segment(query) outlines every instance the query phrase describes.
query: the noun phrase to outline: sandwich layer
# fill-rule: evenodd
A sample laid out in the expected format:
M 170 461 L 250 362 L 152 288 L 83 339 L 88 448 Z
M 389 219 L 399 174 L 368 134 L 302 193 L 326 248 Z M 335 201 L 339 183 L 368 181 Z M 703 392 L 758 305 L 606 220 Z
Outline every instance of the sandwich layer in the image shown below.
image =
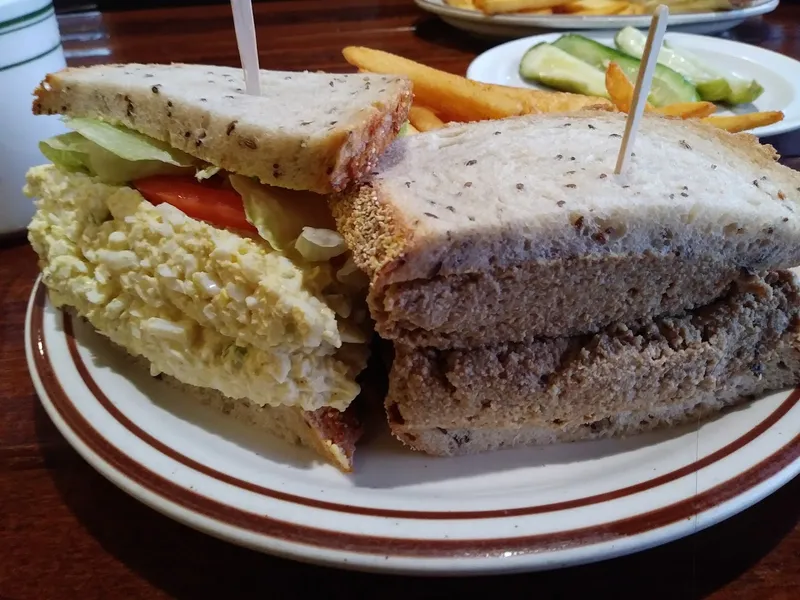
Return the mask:
M 340 190 L 364 177 L 405 121 L 411 100 L 411 83 L 403 77 L 366 74 L 332 74 L 301 72 L 260 71 L 261 96 L 247 96 L 241 69 L 201 65 L 156 65 L 128 64 L 70 68 L 48 76 L 35 93 L 34 114 L 59 114 L 100 119 L 125 126 L 224 169 L 248 176 L 253 176 L 270 185 L 324 193 Z
M 272 435 L 289 444 L 302 446 L 308 448 L 344 472 L 352 472 L 356 444 L 363 434 L 363 427 L 356 402 L 343 411 L 327 408 L 322 408 L 312 412 L 289 406 L 260 406 L 247 400 L 235 400 L 227 397 L 216 390 L 208 388 L 200 388 L 183 383 L 168 375 L 159 374 L 158 378 L 172 388 L 186 394 L 196 401 L 241 423 Z M 148 368 L 148 362 L 142 357 L 131 359 L 142 368 Z
M 524 444 L 533 444 L 631 434 L 708 415 L 747 397 L 800 384 L 800 289 L 797 277 L 789 271 L 740 278 L 724 298 L 680 316 L 660 318 L 633 329 L 619 323 L 597 334 L 494 345 L 467 350 L 412 349 L 398 345 L 392 367 L 386 406 L 392 430 L 399 439 L 416 449 L 435 454 L 471 453 Z
M 247 238 L 190 218 L 167 203 L 153 206 L 132 188 L 106 185 L 84 174 L 69 174 L 51 165 L 30 169 L 26 192 L 36 198 L 37 210 L 29 227 L 29 239 L 38 256 L 43 279 L 55 306 L 71 306 L 101 333 L 133 355 L 148 359 L 153 374 L 164 373 L 195 387 L 214 389 L 232 399 L 246 398 L 257 405 L 294 406 L 310 411 L 329 406 L 343 411 L 360 391 L 354 377 L 364 368 L 368 351 L 366 344 L 343 344 L 335 312 L 324 302 L 323 289 L 333 278 L 321 264 L 307 272 L 257 239 Z M 358 325 L 368 330 L 368 322 Z
M 796 211 L 800 194 L 800 174 L 777 163 L 774 150 L 746 134 L 733 135 L 703 124 L 648 115 L 644 117 L 631 163 L 624 176 L 612 174 L 626 116 L 608 111 L 569 114 L 550 114 L 458 125 L 396 140 L 381 158 L 372 178 L 355 190 L 332 199 L 333 213 L 358 265 L 371 276 L 370 306 L 380 334 L 399 343 L 445 348 L 594 332 L 614 322 L 630 323 L 707 303 L 731 283 L 740 267 L 757 270 L 790 268 L 800 262 L 800 220 Z M 644 280 L 643 268 L 656 274 Z M 549 306 L 559 306 L 555 320 Z

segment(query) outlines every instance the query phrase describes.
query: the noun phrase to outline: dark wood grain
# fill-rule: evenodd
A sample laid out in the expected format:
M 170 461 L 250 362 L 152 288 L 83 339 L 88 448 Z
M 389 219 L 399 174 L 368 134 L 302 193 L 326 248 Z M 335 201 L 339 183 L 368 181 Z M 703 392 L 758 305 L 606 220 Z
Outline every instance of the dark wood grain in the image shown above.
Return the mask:
M 204 536 L 166 519 L 116 489 L 79 458 L 55 429 L 36 399 L 26 368 L 23 347 L 23 323 L 28 296 L 37 271 L 34 252 L 21 240 L 4 240 L 0 246 L 0 600 L 80 599 L 286 597 L 308 592 L 327 598 L 469 598 L 473 597 L 600 598 L 604 596 L 637 598 L 800 599 L 800 478 L 792 482 L 756 506 L 702 533 L 640 554 L 590 566 L 547 573 L 482 579 L 426 580 L 349 573 L 308 566 L 257 554 Z M 409 0 L 370 2 L 363 0 L 300 0 L 263 2 L 255 5 L 263 68 L 349 70 L 340 55 L 341 46 L 356 44 L 386 49 L 461 74 L 472 58 L 491 43 L 471 38 L 418 11 Z M 238 63 L 228 4 L 203 7 L 63 14 L 60 21 L 69 63 L 76 65 L 110 61 Z M 800 58 L 800 5 L 787 3 L 772 15 L 746 23 L 725 35 Z M 800 147 L 800 135 L 794 133 L 769 140 L 787 157 L 787 163 L 800 169 Z

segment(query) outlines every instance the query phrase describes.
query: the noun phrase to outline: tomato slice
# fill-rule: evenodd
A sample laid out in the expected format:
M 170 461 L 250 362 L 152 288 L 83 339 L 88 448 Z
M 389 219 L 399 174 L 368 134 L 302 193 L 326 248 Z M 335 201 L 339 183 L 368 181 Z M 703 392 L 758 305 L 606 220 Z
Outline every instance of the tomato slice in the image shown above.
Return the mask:
M 241 196 L 236 191 L 198 182 L 194 177 L 163 175 L 158 175 L 135 180 L 132 186 L 139 191 L 145 199 L 155 205 L 168 203 L 185 213 L 189 217 L 204 221 L 216 226 L 257 233 L 256 228 L 246 219 Z

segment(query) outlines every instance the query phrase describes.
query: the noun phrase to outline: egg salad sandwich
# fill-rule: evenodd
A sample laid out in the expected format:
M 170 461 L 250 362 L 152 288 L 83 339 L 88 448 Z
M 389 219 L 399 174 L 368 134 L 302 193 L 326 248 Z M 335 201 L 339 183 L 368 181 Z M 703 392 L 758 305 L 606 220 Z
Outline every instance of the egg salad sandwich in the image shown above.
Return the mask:
M 28 171 L 26 190 L 38 208 L 29 227 L 29 239 L 38 256 L 42 277 L 54 306 L 70 309 L 156 374 L 194 391 L 199 399 L 285 438 L 309 446 L 344 471 L 351 470 L 355 443 L 362 430 L 351 405 L 361 391 L 358 379 L 367 362 L 372 325 L 365 302 L 367 282 L 336 229 L 324 195 L 347 189 L 366 175 L 405 122 L 411 98 L 411 83 L 399 76 L 261 71 L 261 96 L 246 95 L 241 70 L 214 66 L 122 64 L 68 69 L 47 76 L 36 91 L 32 110 L 38 114 L 61 114 L 70 132 L 41 142 L 42 153 L 51 162 Z
M 357 265 L 370 276 L 369 306 L 379 334 L 395 343 L 385 410 L 394 435 L 414 449 L 444 455 L 481 452 L 506 447 L 631 434 L 711 415 L 748 397 L 800 384 L 800 285 L 792 268 L 800 264 L 800 173 L 778 164 L 774 150 L 747 134 L 730 134 L 701 123 L 644 115 L 630 166 L 623 175 L 614 175 L 614 164 L 626 118 L 622 113 L 590 111 L 580 113 L 536 115 L 450 126 L 394 140 L 367 181 L 333 198 L 333 214 Z

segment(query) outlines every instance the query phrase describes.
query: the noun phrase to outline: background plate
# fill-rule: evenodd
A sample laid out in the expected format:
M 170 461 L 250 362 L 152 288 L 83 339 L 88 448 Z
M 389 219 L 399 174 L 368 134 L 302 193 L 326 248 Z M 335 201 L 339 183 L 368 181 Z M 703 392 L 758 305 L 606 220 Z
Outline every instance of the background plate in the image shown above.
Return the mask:
M 565 15 L 499 15 L 487 16 L 480 12 L 457 8 L 450 6 L 443 0 L 415 0 L 416 4 L 424 10 L 436 14 L 449 24 L 465 31 L 485 36 L 510 38 L 531 35 L 547 30 L 580 29 L 609 30 L 621 28 L 628 25 L 641 28 L 649 28 L 650 16 L 587 16 Z M 670 15 L 668 25 L 670 30 L 701 34 L 718 33 L 729 29 L 739 24 L 747 18 L 768 13 L 776 9 L 780 0 L 768 0 L 754 6 L 730 11 Z
M 735 107 L 735 112 L 745 112 L 779 110 L 784 112 L 784 119 L 777 123 L 748 132 L 761 137 L 788 132 L 800 127 L 800 62 L 781 54 L 743 43 L 717 38 L 681 33 L 668 33 L 664 39 L 676 48 L 685 48 L 703 57 L 710 66 L 735 72 L 743 76 L 757 79 L 766 90 L 753 104 Z M 564 33 L 549 33 L 516 40 L 499 45 L 479 55 L 468 67 L 467 77 L 482 82 L 539 89 L 548 89 L 522 79 L 518 72 L 519 62 L 526 51 L 537 43 L 554 41 Z M 613 34 L 582 32 L 586 36 L 613 47 Z M 732 114 L 731 110 L 719 110 L 717 114 Z
M 741 511 L 793 478 L 800 470 L 800 392 L 780 393 L 746 405 L 700 427 L 643 435 L 636 438 L 514 450 L 474 457 L 438 459 L 407 451 L 384 430 L 370 438 L 358 451 L 354 476 L 316 462 L 310 453 L 286 446 L 192 402 L 139 369 L 92 330 L 49 306 L 42 284 L 35 285 L 26 319 L 26 352 L 32 378 L 46 411 L 72 446 L 101 473 L 131 495 L 172 518 L 217 537 L 258 550 L 315 563 L 366 570 L 437 574 L 506 572 L 545 569 L 605 559 L 651 547 L 694 532 Z

